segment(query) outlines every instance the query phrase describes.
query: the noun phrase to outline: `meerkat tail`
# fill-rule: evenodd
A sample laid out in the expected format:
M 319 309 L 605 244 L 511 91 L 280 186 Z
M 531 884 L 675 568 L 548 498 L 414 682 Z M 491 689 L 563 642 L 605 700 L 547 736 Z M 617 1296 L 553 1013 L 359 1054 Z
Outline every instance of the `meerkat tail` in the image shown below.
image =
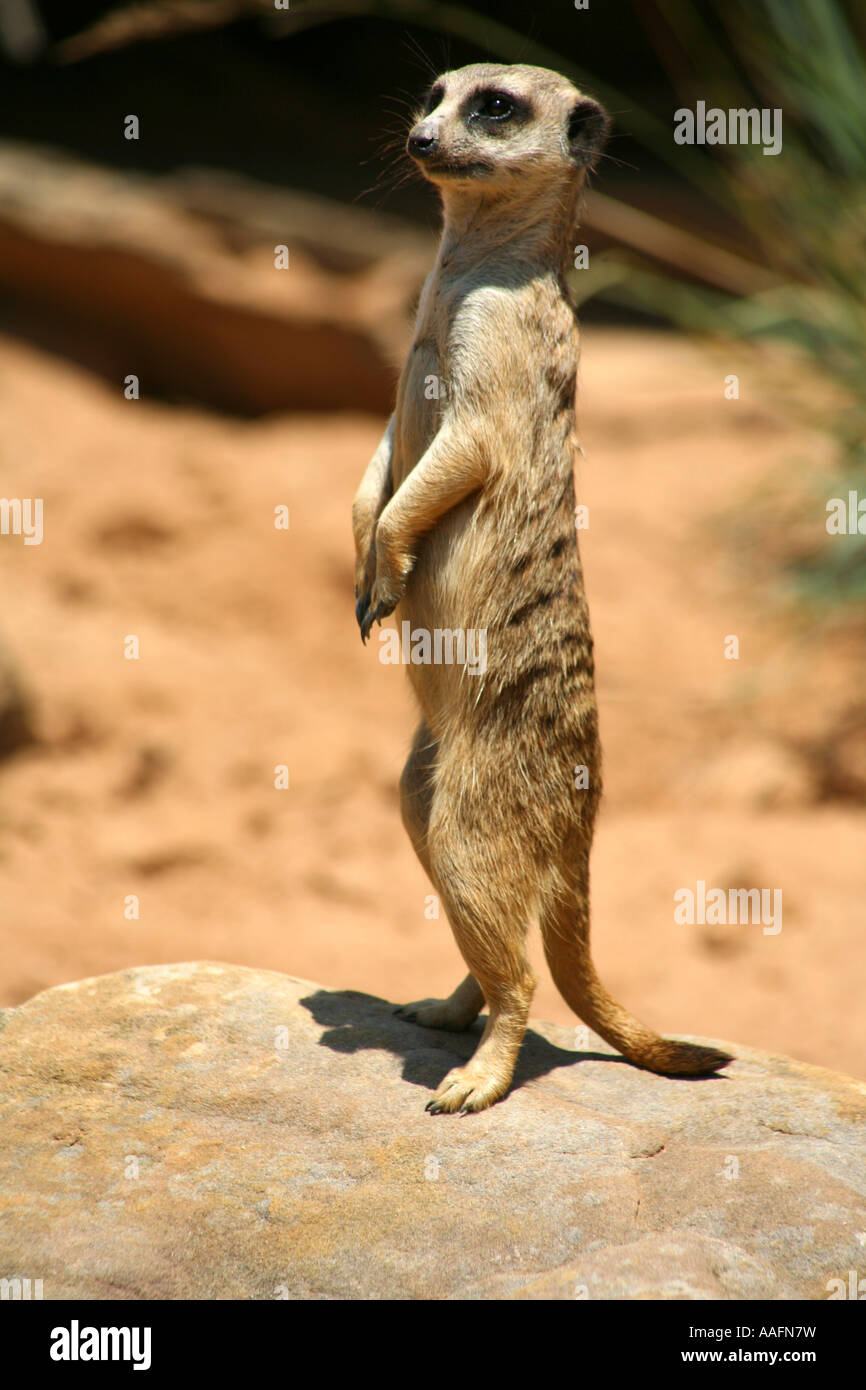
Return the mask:
M 613 999 L 597 976 L 590 953 L 588 924 L 580 911 L 571 914 L 567 921 L 560 907 L 555 913 L 542 916 L 542 930 L 545 954 L 556 986 L 570 1008 L 595 1032 L 636 1066 L 664 1075 L 677 1076 L 710 1075 L 734 1059 L 723 1051 L 699 1045 L 666 1039 L 641 1023 Z

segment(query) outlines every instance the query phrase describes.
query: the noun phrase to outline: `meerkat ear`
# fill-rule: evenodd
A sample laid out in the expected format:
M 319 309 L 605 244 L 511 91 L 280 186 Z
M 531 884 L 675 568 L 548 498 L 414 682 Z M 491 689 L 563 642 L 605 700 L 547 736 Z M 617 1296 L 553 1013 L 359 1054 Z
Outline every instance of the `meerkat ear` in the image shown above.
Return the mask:
M 580 167 L 588 169 L 594 166 L 606 142 L 611 123 L 604 109 L 596 102 L 589 98 L 581 98 L 570 111 L 567 123 L 566 136 L 569 150 L 574 163 Z

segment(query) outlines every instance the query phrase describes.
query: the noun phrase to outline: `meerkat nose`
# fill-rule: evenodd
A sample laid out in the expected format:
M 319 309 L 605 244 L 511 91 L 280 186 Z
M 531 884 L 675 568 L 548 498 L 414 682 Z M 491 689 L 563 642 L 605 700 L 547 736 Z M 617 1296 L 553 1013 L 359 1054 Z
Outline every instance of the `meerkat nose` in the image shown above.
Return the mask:
M 417 129 L 410 133 L 407 143 L 407 151 L 411 156 L 422 158 L 434 152 L 437 146 L 437 140 L 435 136 L 425 132 L 421 129 Z

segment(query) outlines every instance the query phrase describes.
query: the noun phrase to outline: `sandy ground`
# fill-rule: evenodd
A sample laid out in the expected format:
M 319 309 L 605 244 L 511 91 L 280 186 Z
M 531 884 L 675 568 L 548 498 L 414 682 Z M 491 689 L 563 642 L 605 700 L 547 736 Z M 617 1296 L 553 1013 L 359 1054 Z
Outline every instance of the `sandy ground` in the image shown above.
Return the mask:
M 384 422 L 369 415 L 281 416 L 252 423 L 121 398 L 82 370 L 0 339 L 3 492 L 45 498 L 43 545 L 0 536 L 4 632 L 34 699 L 41 743 L 0 767 L 0 1004 L 13 1004 L 56 982 L 145 963 L 208 957 L 270 968 L 399 1001 L 450 991 L 463 972 L 447 923 L 424 915 L 430 889 L 399 823 L 396 784 L 415 721 L 403 673 L 361 646 L 353 616 L 350 499 Z M 591 511 L 582 543 L 596 643 L 607 792 L 593 859 L 596 961 L 609 987 L 633 1011 L 660 1030 L 725 1038 L 866 1076 L 863 927 L 866 880 L 866 809 L 855 801 L 821 800 L 816 768 L 796 751 L 797 739 L 828 737 L 861 669 L 849 639 L 782 616 L 752 574 L 739 544 L 744 516 L 774 517 L 773 502 L 803 452 L 820 461 L 822 447 L 764 408 L 746 379 L 738 402 L 723 399 L 725 365 L 673 337 L 599 329 L 584 335 L 579 496 Z M 758 925 L 690 926 L 674 922 L 673 894 L 704 879 L 708 886 L 782 889 L 783 928 L 772 936 Z M 540 976 L 535 1016 L 576 1022 L 553 988 L 533 940 Z M 274 507 L 290 507 L 290 530 L 274 529 Z M 740 660 L 725 660 L 725 638 L 739 637 Z M 126 636 L 139 637 L 140 659 L 124 659 Z M 290 789 L 273 786 L 278 764 L 290 768 Z M 141 901 L 138 921 L 124 916 L 128 894 Z

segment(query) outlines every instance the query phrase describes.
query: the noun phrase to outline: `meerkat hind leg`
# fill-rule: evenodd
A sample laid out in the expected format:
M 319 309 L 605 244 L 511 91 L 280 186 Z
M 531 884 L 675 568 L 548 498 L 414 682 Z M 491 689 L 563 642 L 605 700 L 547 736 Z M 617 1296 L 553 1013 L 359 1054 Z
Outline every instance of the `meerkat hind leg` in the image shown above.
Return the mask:
M 489 1016 L 478 1047 L 469 1062 L 448 1072 L 426 1108 L 433 1113 L 472 1112 L 482 1110 L 504 1096 L 510 1087 L 520 1046 L 524 1037 L 536 981 L 527 959 L 525 945 L 526 923 L 521 921 L 515 907 L 493 892 L 470 895 L 463 886 L 478 881 L 470 863 L 460 863 L 468 846 L 450 841 L 447 871 L 433 848 L 433 867 L 456 941 L 489 1008 Z
M 400 784 L 402 818 L 416 853 L 429 878 L 433 881 L 427 839 L 433 791 L 433 774 L 439 746 L 425 722 L 421 722 L 416 732 L 412 748 L 403 771 Z M 484 995 L 473 975 L 469 974 L 447 999 L 425 999 L 404 1005 L 395 1011 L 398 1017 L 422 1026 L 453 1031 L 465 1031 L 476 1020 L 484 1005 Z
M 512 960 L 512 970 L 504 975 L 497 964 L 496 976 L 485 973 L 482 962 L 474 959 L 461 930 L 455 929 L 455 935 L 479 982 L 490 1009 L 489 1017 L 477 1049 L 468 1063 L 453 1069 L 446 1075 L 426 1108 L 433 1113 L 473 1112 L 484 1109 L 503 1097 L 510 1087 L 519 1050 L 524 1037 L 536 980 L 523 953 Z

